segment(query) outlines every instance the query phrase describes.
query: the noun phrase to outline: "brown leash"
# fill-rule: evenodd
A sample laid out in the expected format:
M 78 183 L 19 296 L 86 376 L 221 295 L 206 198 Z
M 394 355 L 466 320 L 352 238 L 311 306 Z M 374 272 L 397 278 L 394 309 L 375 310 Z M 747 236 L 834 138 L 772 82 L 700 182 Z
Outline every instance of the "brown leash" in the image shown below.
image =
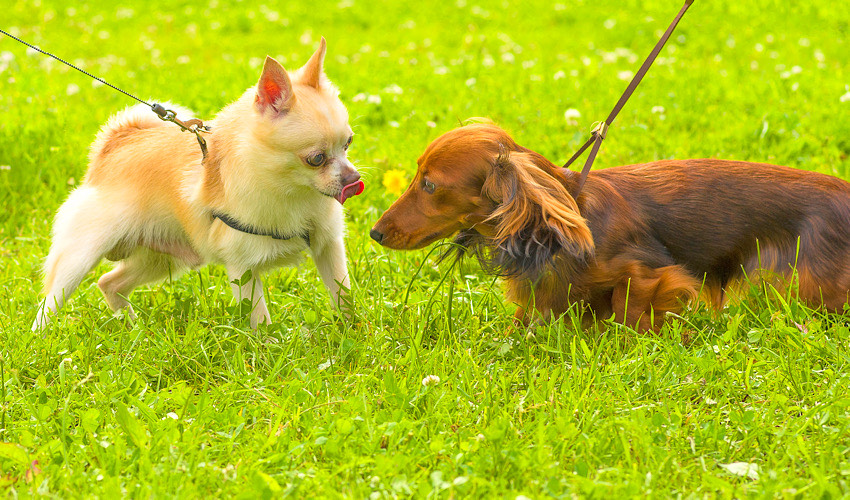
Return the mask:
M 577 186 L 572 194 L 573 198 L 577 198 L 582 189 L 601 144 L 607 133 L 609 127 L 631 96 L 670 37 L 679 22 L 694 0 L 685 0 L 685 3 L 675 18 L 633 78 L 615 106 L 604 122 L 600 122 L 593 130 L 590 137 L 572 157 L 564 164 L 563 168 L 568 168 L 592 143 L 592 147 L 581 173 Z

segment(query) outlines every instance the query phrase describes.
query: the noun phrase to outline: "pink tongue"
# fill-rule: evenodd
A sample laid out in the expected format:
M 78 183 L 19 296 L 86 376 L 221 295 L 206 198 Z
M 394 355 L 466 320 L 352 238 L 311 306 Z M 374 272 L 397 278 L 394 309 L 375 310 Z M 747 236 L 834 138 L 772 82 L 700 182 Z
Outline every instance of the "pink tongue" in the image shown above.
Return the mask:
M 336 198 L 339 203 L 342 204 L 350 197 L 358 195 L 362 193 L 365 187 L 364 181 L 359 180 L 355 182 L 347 185 L 343 188 L 341 192 Z

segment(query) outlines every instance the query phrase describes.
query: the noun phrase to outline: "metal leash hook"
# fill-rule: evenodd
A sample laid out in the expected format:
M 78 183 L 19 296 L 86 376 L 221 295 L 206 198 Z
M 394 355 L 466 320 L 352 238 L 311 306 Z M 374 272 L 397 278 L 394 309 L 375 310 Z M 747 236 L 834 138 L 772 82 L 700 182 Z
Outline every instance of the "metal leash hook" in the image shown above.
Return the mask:
M 662 49 L 680 21 L 694 0 L 686 0 L 681 9 L 634 76 L 612 111 L 604 121 L 595 124 L 590 137 L 565 164 L 562 168 L 566 169 L 592 145 L 591 150 L 571 194 L 576 199 L 582 189 L 602 142 L 607 135 L 608 129 L 639 84 Z
M 151 106 L 152 111 L 162 120 L 174 123 L 180 127 L 182 132 L 188 131 L 195 134 L 203 154 L 203 159 L 205 160 L 208 152 L 206 142 L 200 133 L 208 133 L 212 130 L 210 126 L 204 125 L 202 120 L 195 118 L 183 121 L 176 117 L 176 113 L 172 110 L 167 109 L 158 103 L 153 103 Z

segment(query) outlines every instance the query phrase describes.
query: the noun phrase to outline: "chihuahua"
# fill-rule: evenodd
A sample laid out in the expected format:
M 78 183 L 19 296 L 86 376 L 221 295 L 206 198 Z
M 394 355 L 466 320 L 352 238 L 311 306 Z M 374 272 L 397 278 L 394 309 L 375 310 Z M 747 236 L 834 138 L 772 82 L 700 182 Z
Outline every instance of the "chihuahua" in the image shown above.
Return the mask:
M 261 273 L 273 268 L 296 264 L 305 248 L 309 250 L 335 307 L 340 307 L 349 286 L 345 255 L 343 202 L 364 190 L 358 172 L 346 157 L 353 136 L 346 109 L 322 69 L 327 45 L 322 37 L 319 48 L 302 68 L 289 74 L 275 59 L 267 56 L 258 84 L 219 112 L 211 124 L 206 158 L 193 137 L 154 116 L 147 107 L 136 106 L 116 114 L 103 126 L 90 149 L 88 170 L 80 187 L 73 191 L 56 215 L 51 248 L 44 267 L 44 299 L 39 308 L 32 330 L 43 328 L 85 277 L 104 257 L 118 264 L 97 281 L 111 310 L 136 317 L 128 298 L 134 288 L 213 262 L 225 264 L 237 300 L 251 300 L 250 326 L 271 322 L 261 283 Z M 190 111 L 171 105 L 176 114 L 190 116 Z

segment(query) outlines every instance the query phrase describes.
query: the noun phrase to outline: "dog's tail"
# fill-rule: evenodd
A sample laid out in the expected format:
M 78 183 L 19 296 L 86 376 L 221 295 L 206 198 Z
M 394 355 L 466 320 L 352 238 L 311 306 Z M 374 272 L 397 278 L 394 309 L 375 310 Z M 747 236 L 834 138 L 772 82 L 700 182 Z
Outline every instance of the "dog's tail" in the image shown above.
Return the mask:
M 114 147 L 115 144 L 120 144 L 120 140 L 138 131 L 159 127 L 173 127 L 178 130 L 176 125 L 164 121 L 154 114 L 149 106 L 142 104 L 137 105 L 126 108 L 110 117 L 108 121 L 102 126 L 90 148 L 89 157 L 90 162 L 108 153 L 110 147 Z M 164 101 L 161 105 L 170 110 L 174 111 L 179 118 L 186 119 L 194 116 L 193 112 L 185 108 Z

